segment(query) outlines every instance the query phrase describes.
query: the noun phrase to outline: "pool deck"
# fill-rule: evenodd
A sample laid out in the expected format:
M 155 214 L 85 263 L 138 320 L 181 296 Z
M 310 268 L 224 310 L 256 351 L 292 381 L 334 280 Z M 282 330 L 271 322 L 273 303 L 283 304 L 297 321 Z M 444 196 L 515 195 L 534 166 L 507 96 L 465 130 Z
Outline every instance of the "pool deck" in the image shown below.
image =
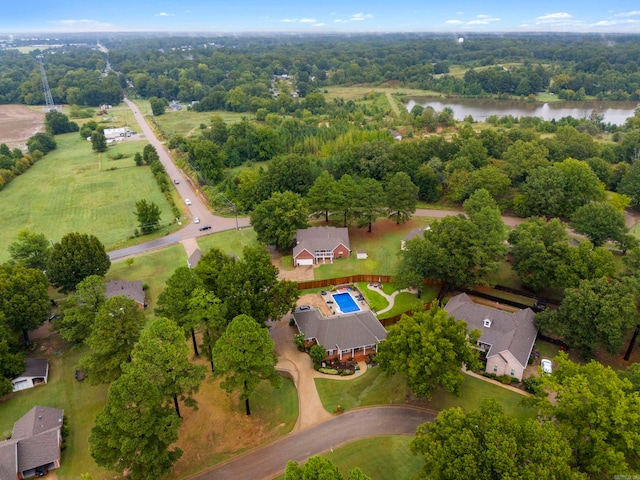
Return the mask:
M 361 300 L 356 300 L 356 295 L 362 295 L 357 288 L 355 289 L 348 287 L 342 287 L 332 291 L 327 291 L 325 295 L 322 295 L 323 300 L 329 309 L 332 315 L 338 315 L 348 313 L 355 313 L 356 311 L 352 312 L 342 312 L 337 303 L 333 298 L 333 295 L 345 293 L 349 293 L 353 301 L 361 309 L 357 311 L 365 311 L 371 309 L 365 299 Z

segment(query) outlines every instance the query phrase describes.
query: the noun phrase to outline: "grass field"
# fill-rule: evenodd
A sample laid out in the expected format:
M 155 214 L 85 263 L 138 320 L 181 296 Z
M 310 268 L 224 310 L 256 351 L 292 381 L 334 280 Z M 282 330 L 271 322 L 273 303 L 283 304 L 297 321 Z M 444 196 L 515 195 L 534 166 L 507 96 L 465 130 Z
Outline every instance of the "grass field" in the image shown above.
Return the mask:
M 186 266 L 187 257 L 184 248 L 181 244 L 176 244 L 158 251 L 149 252 L 135 257 L 133 262 L 130 266 L 123 260 L 113 262 L 105 278 L 107 281 L 114 280 L 123 280 L 134 281 L 141 280 L 148 287 L 145 293 L 148 306 L 147 311 L 152 312 L 156 305 L 157 301 L 159 295 L 165 287 L 165 282 L 173 273 L 175 269 L 181 266 Z
M 374 223 L 372 233 L 368 233 L 366 229 L 349 229 L 351 249 L 353 253 L 349 258 L 336 260 L 333 264 L 322 265 L 314 269 L 314 279 L 326 279 L 358 274 L 396 275 L 397 271 L 401 241 L 412 229 L 425 226 L 433 220 L 427 217 L 415 217 L 405 224 L 397 225 L 392 220 L 382 219 Z M 368 258 L 360 261 L 354 253 L 359 250 L 367 251 Z
M 244 228 L 240 230 L 231 230 L 197 238 L 198 243 L 202 252 L 204 253 L 213 248 L 217 248 L 227 254 L 234 254 L 241 258 L 243 248 L 249 245 L 253 245 L 257 243 L 255 231 L 251 228 Z
M 338 467 L 345 479 L 348 475 L 348 471 L 356 467 L 360 467 L 364 473 L 374 480 L 409 480 L 419 473 L 425 461 L 420 457 L 413 455 L 410 451 L 410 444 L 413 438 L 412 436 L 404 436 L 394 435 L 368 438 L 352 442 L 325 453 L 321 456 L 328 458 Z M 284 480 L 284 474 L 276 478 L 276 480 Z
M 345 100 L 363 100 L 369 93 L 378 93 L 395 95 L 440 97 L 442 94 L 438 92 L 426 90 L 399 87 L 385 86 L 370 86 L 357 85 L 353 86 L 336 86 L 326 87 L 327 93 L 324 94 L 328 101 L 337 98 L 342 98 Z
M 153 117 L 169 139 L 174 135 L 179 135 L 188 136 L 200 130 L 200 125 L 203 124 L 207 126 L 211 125 L 211 118 L 215 115 L 221 115 L 227 124 L 231 124 L 239 122 L 244 118 L 251 119 L 256 116 L 248 112 L 210 111 L 204 112 L 188 111 L 184 109 L 179 111 L 169 111 L 161 116 Z
M 98 237 L 109 251 L 123 245 L 136 228 L 135 202 L 143 198 L 156 203 L 162 211 L 162 223 L 168 223 L 172 218 L 170 206 L 160 191 L 148 167 L 135 167 L 132 153 L 143 150 L 144 142 L 124 142 L 99 155 L 92 151 L 90 142 L 81 139 L 77 133 L 56 136 L 57 148 L 35 164 L 26 172 L 9 183 L 0 193 L 0 201 L 3 206 L 3 227 L 0 231 L 0 263 L 8 259 L 7 246 L 14 241 L 19 230 L 25 228 L 38 233 L 43 233 L 54 242 L 69 232 L 89 233 Z M 110 157 L 119 152 L 129 156 L 121 160 L 111 160 Z
M 370 369 L 361 376 L 350 381 L 335 381 L 328 379 L 315 379 L 316 386 L 325 409 L 330 412 L 334 412 L 338 404 L 345 410 L 368 405 L 404 404 L 408 391 L 403 375 L 386 376 L 377 366 Z M 522 420 L 535 417 L 535 413 L 533 409 L 521 405 L 522 395 L 485 381 L 466 375 L 460 389 L 460 396 L 455 396 L 440 388 L 429 400 L 423 399 L 418 401 L 419 405 L 436 410 L 441 410 L 453 407 L 461 407 L 467 410 L 478 409 L 483 398 L 493 398 L 501 404 L 506 414 Z

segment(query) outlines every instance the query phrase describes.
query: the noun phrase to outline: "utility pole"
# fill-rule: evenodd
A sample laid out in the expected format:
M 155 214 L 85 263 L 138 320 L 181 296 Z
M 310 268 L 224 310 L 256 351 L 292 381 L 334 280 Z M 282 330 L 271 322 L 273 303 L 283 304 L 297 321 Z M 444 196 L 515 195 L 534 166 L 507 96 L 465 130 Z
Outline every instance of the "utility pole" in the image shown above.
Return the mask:
M 38 58 L 43 85 L 45 100 L 46 105 L 45 105 L 44 109 L 46 112 L 57 111 L 57 109 L 54 103 L 46 75 L 44 67 L 44 55 L 41 54 L 36 57 Z

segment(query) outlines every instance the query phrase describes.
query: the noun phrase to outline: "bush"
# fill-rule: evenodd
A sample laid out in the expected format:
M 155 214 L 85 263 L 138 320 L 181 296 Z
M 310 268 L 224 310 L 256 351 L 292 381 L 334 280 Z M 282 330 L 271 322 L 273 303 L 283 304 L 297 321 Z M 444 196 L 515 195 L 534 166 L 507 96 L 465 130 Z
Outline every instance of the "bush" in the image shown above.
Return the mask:
M 536 395 L 542 393 L 544 381 L 541 377 L 531 376 L 523 380 L 524 388 L 526 392 Z
M 326 352 L 322 346 L 316 344 L 311 347 L 310 352 L 310 356 L 314 364 L 319 364 L 323 359 L 326 356 Z
M 322 367 L 318 369 L 319 372 L 332 375 L 338 375 L 339 373 L 340 372 L 336 369 L 326 367 Z
M 508 375 L 502 375 L 498 377 L 498 379 L 499 381 L 504 384 L 507 385 L 511 384 L 514 379 L 515 378 Z

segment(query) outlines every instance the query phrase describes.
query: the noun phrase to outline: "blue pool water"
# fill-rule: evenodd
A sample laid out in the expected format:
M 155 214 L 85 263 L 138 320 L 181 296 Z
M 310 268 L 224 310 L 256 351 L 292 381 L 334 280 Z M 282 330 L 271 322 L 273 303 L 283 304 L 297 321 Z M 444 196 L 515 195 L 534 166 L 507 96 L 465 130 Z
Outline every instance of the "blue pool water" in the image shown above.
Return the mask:
M 339 308 L 342 313 L 348 313 L 357 312 L 361 310 L 353 298 L 349 293 L 341 293 L 332 295 L 334 300 L 337 304 Z

